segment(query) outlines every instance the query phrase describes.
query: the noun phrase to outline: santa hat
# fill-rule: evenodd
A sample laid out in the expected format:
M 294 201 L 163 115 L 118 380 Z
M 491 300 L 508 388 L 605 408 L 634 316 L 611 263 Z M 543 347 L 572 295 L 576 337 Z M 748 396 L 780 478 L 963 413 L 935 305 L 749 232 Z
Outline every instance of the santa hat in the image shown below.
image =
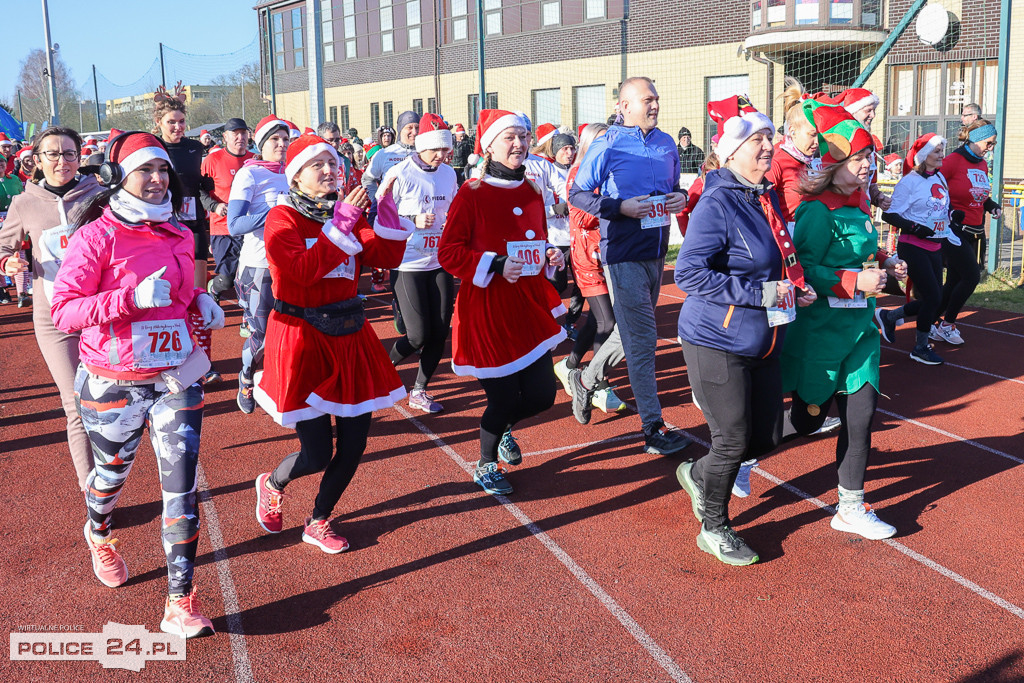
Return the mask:
M 417 134 L 415 140 L 415 147 L 417 152 L 439 149 L 453 149 L 452 134 L 448 127 L 441 117 L 432 113 L 427 113 L 421 117 Z
M 256 127 L 255 134 L 255 138 L 257 149 L 261 149 L 267 140 L 277 131 L 282 128 L 287 132 L 290 139 L 290 128 L 288 123 L 272 115 L 268 115 L 259 121 Z
M 812 122 L 818 132 L 819 150 L 822 164 L 833 164 L 841 162 L 866 148 L 874 148 L 874 142 L 869 131 L 841 106 L 819 104 L 812 108 L 810 102 L 805 102 L 805 111 L 810 110 Z
M 723 163 L 750 137 L 761 130 L 768 130 L 773 137 L 775 133 L 775 126 L 769 118 L 760 112 L 744 96 L 734 96 L 721 101 L 709 102 L 707 106 L 709 115 L 718 125 L 719 140 L 717 146 L 717 154 Z
M 887 168 L 898 162 L 902 162 L 902 160 L 898 154 L 892 153 L 884 157 L 884 163 Z
M 849 113 L 853 114 L 862 109 L 869 106 L 877 106 L 880 102 L 879 97 L 870 91 L 864 88 L 851 88 L 840 93 L 833 98 L 834 103 L 840 105 Z
M 83 154 L 94 153 L 98 152 L 98 146 L 95 144 L 84 144 L 81 150 Z
M 9 144 L 13 144 L 9 137 L 4 133 L 0 131 L 0 144 L 6 143 Z
M 210 135 L 209 131 L 205 129 L 202 129 L 200 133 L 200 138 L 204 136 L 205 135 Z
M 301 135 L 289 145 L 286 156 L 285 175 L 287 181 L 290 185 L 294 177 L 304 165 L 323 152 L 330 152 L 336 163 L 341 163 L 336 148 L 314 133 Z
M 288 120 L 282 119 L 283 122 L 286 123 L 289 129 L 289 135 L 292 140 L 300 136 L 300 132 L 297 126 L 292 122 Z
M 316 135 L 316 131 L 310 127 L 306 127 L 302 132 L 303 135 Z
M 497 109 L 485 109 L 480 111 L 477 136 L 474 151 L 476 155 L 481 155 L 501 132 L 510 127 L 521 127 L 530 130 L 530 123 L 526 115 L 521 112 L 514 112 Z
M 552 138 L 558 131 L 557 127 L 553 124 L 549 123 L 544 123 L 539 125 L 536 132 L 537 138 L 536 146 L 540 146 Z
M 947 141 L 945 138 L 935 133 L 926 133 L 917 139 L 911 146 L 902 168 L 903 175 L 907 175 L 917 166 L 924 162 L 927 157 L 940 145 L 945 145 Z
M 460 123 L 456 123 L 452 129 L 452 133 L 456 133 L 460 132 L 465 133 L 465 129 L 463 125 Z
M 85 142 L 86 145 L 96 146 L 97 142 L 97 138 L 91 136 L 86 138 L 84 142 Z
M 581 139 L 584 128 L 588 125 L 590 125 L 586 123 L 583 123 L 578 126 L 576 131 L 577 135 L 577 139 Z
M 31 155 L 33 150 L 32 146 L 29 146 L 22 149 L 17 153 L 16 158 L 23 158 Z
M 162 143 L 152 133 L 138 132 L 122 136 L 117 142 L 116 146 L 110 146 L 107 151 L 107 158 L 112 163 L 120 165 L 122 172 L 122 177 L 125 177 L 143 165 L 155 159 L 166 161 L 170 165 L 170 160 L 166 150 Z M 112 136 L 115 131 L 111 131 Z

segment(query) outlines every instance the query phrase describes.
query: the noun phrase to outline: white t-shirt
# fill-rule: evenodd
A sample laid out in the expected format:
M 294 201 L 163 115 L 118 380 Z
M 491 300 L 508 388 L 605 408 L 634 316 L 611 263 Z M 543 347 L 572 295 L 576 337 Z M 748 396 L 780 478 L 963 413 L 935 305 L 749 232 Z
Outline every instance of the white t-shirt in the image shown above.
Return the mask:
M 387 171 L 414 153 L 416 149 L 403 147 L 398 142 L 376 152 L 370 162 L 362 177 L 362 185 L 372 193 L 376 193 L 377 188 Z
M 280 195 L 287 195 L 289 191 L 288 183 L 283 173 L 276 173 L 259 165 L 251 164 L 244 166 L 237 171 L 232 182 L 229 201 L 244 200 L 250 203 L 250 213 L 255 214 L 262 213 L 277 205 Z M 239 267 L 269 268 L 264 241 L 264 226 L 244 235 L 239 258 Z
M 563 174 L 557 166 L 546 159 L 530 153 L 524 163 L 526 177 L 538 185 L 543 194 L 548 227 L 548 240 L 553 246 L 565 247 L 571 245 L 571 240 L 569 230 L 568 217 L 556 216 L 553 211 L 554 203 L 566 203 L 566 180 L 568 175 L 567 171 Z
M 397 178 L 392 190 L 399 215 L 414 218 L 420 213 L 431 213 L 435 215 L 435 223 L 431 228 L 423 229 L 417 228 L 407 243 L 403 260 L 397 271 L 428 271 L 440 268 L 437 256 L 438 245 L 450 206 L 458 189 L 455 171 L 446 164 L 442 164 L 436 171 L 428 172 L 419 167 L 414 159 L 410 157 L 391 167 L 385 174 L 379 188 L 385 188 L 392 177 Z M 381 197 L 379 189 L 377 199 Z
M 888 212 L 897 214 L 904 218 L 932 229 L 936 233 L 930 239 L 947 239 L 952 245 L 960 245 L 960 240 L 949 228 L 950 203 L 948 185 L 941 171 L 925 178 L 913 170 L 896 184 L 891 198 L 892 202 Z

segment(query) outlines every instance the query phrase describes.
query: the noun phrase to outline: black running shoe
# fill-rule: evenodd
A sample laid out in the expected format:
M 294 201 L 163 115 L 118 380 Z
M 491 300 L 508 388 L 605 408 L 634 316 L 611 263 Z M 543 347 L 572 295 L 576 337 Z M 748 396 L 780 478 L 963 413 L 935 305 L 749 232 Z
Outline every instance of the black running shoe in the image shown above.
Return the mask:
M 885 309 L 880 307 L 875 310 L 874 316 L 880 330 L 882 338 L 888 343 L 893 343 L 895 338 L 896 328 L 896 321 L 890 319 L 889 314 L 892 309 Z
M 585 425 L 590 422 L 592 414 L 592 402 L 594 390 L 588 388 L 583 384 L 582 379 L 583 370 L 580 367 L 569 371 L 569 382 L 571 387 L 572 399 L 572 408 L 573 414 L 579 423 Z
M 655 455 L 669 455 L 679 452 L 691 444 L 692 440 L 684 435 L 679 430 L 668 428 L 663 421 L 659 420 L 644 429 L 645 439 L 645 453 Z
M 915 346 L 909 355 L 912 359 L 923 364 L 930 365 L 941 365 L 945 361 L 935 352 L 930 344 Z

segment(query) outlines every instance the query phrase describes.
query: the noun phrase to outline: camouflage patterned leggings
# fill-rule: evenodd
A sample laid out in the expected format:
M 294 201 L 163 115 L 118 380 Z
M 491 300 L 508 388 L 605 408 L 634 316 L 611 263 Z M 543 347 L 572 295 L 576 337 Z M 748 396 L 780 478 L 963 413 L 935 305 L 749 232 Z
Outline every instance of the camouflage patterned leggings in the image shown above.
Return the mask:
M 168 393 L 163 383 L 132 385 L 119 385 L 115 381 L 93 375 L 80 364 L 75 381 L 75 395 L 82 421 L 91 443 L 95 464 L 86 481 L 86 501 L 92 533 L 99 538 L 110 536 L 111 515 L 138 451 L 145 426 L 149 426 L 152 445 L 156 454 L 163 499 L 162 536 L 168 569 L 169 595 L 190 593 L 200 525 L 197 506 L 196 479 L 205 391 L 198 383 L 177 394 Z

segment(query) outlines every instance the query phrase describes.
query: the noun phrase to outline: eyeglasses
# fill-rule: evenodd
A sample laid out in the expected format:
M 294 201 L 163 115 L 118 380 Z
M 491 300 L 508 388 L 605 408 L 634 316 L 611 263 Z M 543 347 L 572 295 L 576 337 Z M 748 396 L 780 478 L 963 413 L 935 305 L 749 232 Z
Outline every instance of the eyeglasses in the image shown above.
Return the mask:
M 63 157 L 64 160 L 69 161 L 74 161 L 80 157 L 80 153 L 75 150 L 66 150 L 62 152 L 58 152 L 50 150 L 39 153 L 51 162 L 56 162 L 59 158 Z

